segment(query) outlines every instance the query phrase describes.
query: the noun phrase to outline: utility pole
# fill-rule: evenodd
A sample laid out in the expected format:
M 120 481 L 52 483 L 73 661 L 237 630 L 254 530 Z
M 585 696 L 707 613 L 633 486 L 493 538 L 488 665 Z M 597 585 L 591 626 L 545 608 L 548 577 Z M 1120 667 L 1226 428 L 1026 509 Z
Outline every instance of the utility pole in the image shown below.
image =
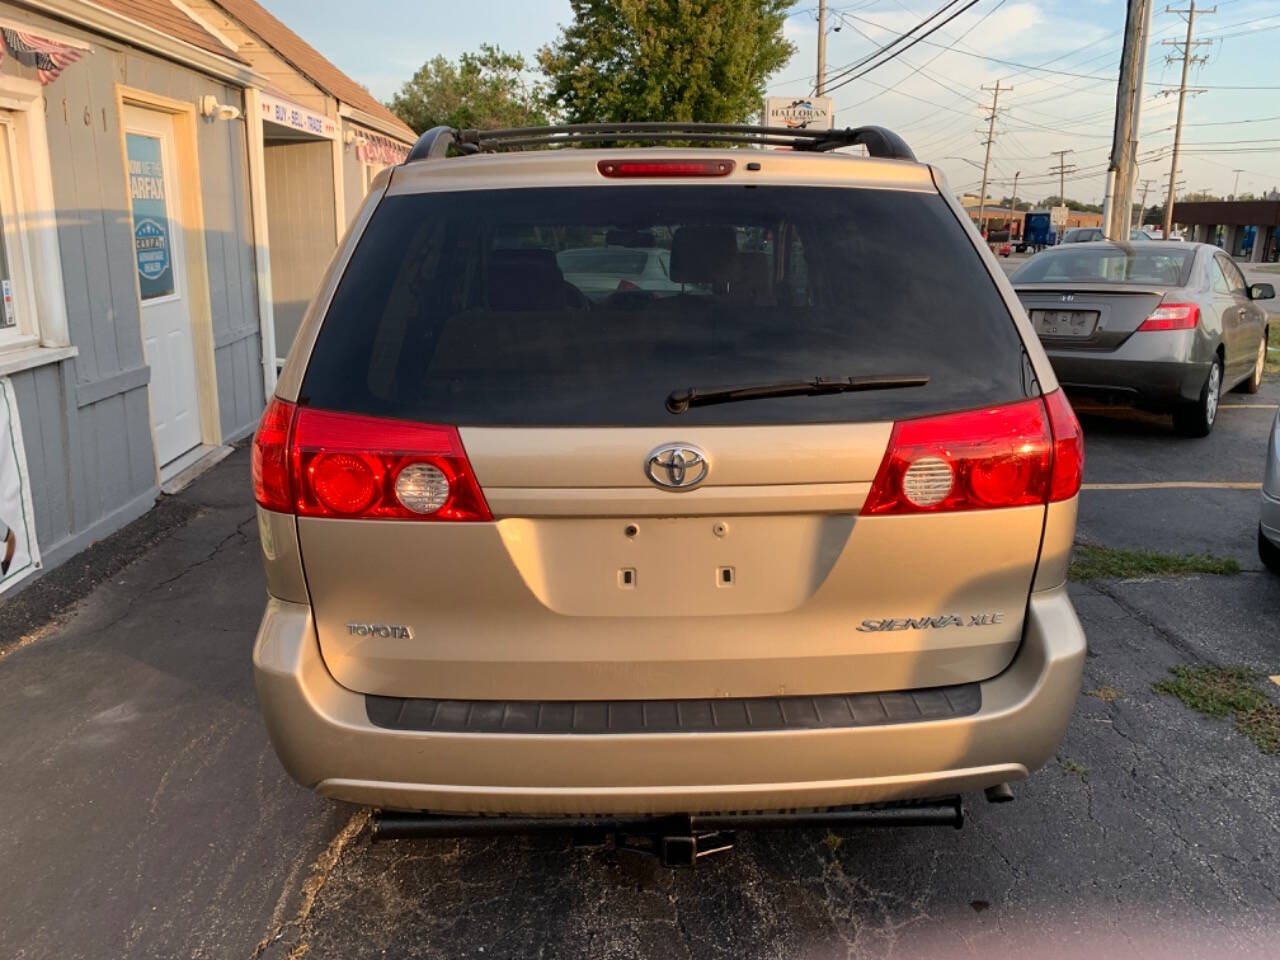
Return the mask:
M 819 0 L 818 9 L 817 68 L 817 76 L 815 86 L 815 92 L 817 96 L 823 96 L 825 89 L 826 57 L 826 0 Z
M 1057 173 L 1060 178 L 1060 185 L 1059 202 L 1065 204 L 1065 174 L 1072 172 L 1076 169 L 1074 165 L 1069 165 L 1065 164 L 1065 155 L 1075 151 L 1072 149 L 1066 149 L 1057 151 L 1051 151 L 1051 155 L 1058 157 L 1058 164 L 1051 168 L 1049 173 Z
M 1049 173 L 1058 173 L 1060 180 L 1059 205 L 1064 206 L 1066 202 L 1065 193 L 1065 176 L 1067 172 L 1072 172 L 1076 169 L 1075 165 L 1066 165 L 1065 160 L 1065 155 L 1075 151 L 1072 148 L 1058 151 L 1052 151 L 1051 155 L 1058 157 L 1058 164 L 1050 169 Z M 1058 224 L 1055 233 L 1060 244 L 1063 231 L 1062 227 L 1066 224 Z
M 1147 50 L 1154 0 L 1128 0 L 1124 43 L 1117 94 L 1113 139 L 1104 200 L 1104 228 L 1108 238 L 1122 239 L 1126 237 L 1129 224 L 1137 174 L 1137 157 L 1142 103 L 1144 92 Z
M 1138 173 L 1138 147 L 1148 51 L 1151 31 L 1152 13 L 1156 0 L 1145 0 L 1144 5 L 1143 27 L 1134 79 L 1134 97 L 1132 110 L 1128 172 L 1123 200 L 1125 211 L 1131 210 L 1132 206 Z
M 1103 221 L 1104 235 L 1111 240 L 1125 238 L 1130 216 L 1128 205 L 1134 171 L 1131 161 L 1136 149 L 1137 123 L 1136 113 L 1141 103 L 1147 26 L 1153 0 L 1128 0 L 1119 81 L 1117 87 L 1113 139 L 1106 180 Z
M 1017 219 L 1017 185 L 1020 174 L 1020 170 L 1015 172 L 1013 182 L 1011 202 L 1010 204 L 1011 212 L 1010 223 Z M 1019 239 L 1021 239 L 1021 228 L 1019 231 Z
M 984 85 L 979 89 L 992 91 L 993 96 L 991 110 L 988 120 L 988 127 L 986 133 L 984 158 L 978 222 L 978 229 L 981 234 L 984 227 L 985 204 L 991 149 L 994 139 L 994 127 L 998 112 L 998 103 L 999 95 L 1002 90 L 1001 81 L 998 79 L 994 87 Z M 1004 87 L 1005 92 L 1011 92 L 1013 87 Z
M 1193 56 L 1193 48 L 1213 41 L 1193 41 L 1193 30 L 1197 11 L 1195 0 L 1191 0 L 1187 9 L 1167 7 L 1165 11 L 1185 16 L 1187 23 L 1185 40 L 1181 42 L 1165 40 L 1163 44 L 1181 48 L 1180 57 L 1171 56 L 1166 59 L 1171 63 L 1181 58 L 1182 68 L 1171 167 L 1169 191 L 1164 213 L 1163 234 L 1166 239 L 1171 235 L 1172 229 L 1175 187 L 1178 165 L 1189 69 L 1193 62 L 1202 62 L 1206 58 Z M 1199 11 L 1205 14 L 1216 14 L 1216 5 L 1210 9 Z
M 1154 181 L 1151 179 L 1145 179 L 1141 181 L 1142 183 L 1142 195 L 1134 229 L 1141 229 L 1143 218 L 1145 214 L 1145 205 L 1149 188 Z
M 1233 190 L 1230 199 L 1235 200 L 1238 193 L 1238 187 L 1240 174 L 1244 171 L 1241 169 L 1234 169 L 1233 172 L 1235 175 Z

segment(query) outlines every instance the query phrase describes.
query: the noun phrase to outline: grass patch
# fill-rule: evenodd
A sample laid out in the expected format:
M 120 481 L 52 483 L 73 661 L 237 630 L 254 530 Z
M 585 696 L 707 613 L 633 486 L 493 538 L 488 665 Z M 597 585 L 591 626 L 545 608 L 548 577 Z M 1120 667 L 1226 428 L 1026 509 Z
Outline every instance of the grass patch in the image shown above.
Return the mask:
M 1263 753 L 1270 755 L 1280 754 L 1280 707 L 1269 703 L 1264 706 L 1248 711 L 1236 717 L 1237 729 L 1252 740 Z
M 1275 323 L 1269 330 L 1268 348 L 1264 365 L 1264 374 L 1274 377 L 1280 376 L 1280 323 Z
M 1060 761 L 1060 766 L 1065 773 L 1077 776 L 1083 779 L 1089 772 L 1087 767 L 1077 761 L 1068 758 Z
M 1120 579 L 1150 576 L 1199 574 L 1229 575 L 1240 573 L 1240 567 L 1234 559 L 1217 557 L 1211 555 L 1163 554 L 1151 551 L 1117 549 L 1078 543 L 1074 548 L 1069 568 L 1069 578 L 1076 580 L 1107 579 Z
M 1213 718 L 1222 719 L 1234 717 L 1236 729 L 1253 741 L 1264 754 L 1280 754 L 1280 708 L 1269 700 L 1260 685 L 1262 675 L 1246 668 L 1232 667 L 1194 667 L 1180 666 L 1172 668 L 1172 678 L 1156 682 L 1153 687 L 1157 692 L 1176 696 L 1187 706 Z
M 1108 703 L 1116 701 L 1124 697 L 1124 691 L 1119 688 L 1109 685 L 1105 685 L 1092 690 L 1086 691 L 1087 695 L 1091 696 Z

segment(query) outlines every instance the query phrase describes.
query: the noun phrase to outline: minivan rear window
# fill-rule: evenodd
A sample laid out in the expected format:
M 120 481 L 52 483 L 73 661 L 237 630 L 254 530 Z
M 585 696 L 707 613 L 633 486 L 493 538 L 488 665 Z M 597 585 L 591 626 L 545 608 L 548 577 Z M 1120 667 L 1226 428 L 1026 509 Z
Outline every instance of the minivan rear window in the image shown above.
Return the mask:
M 315 407 L 450 424 L 557 426 L 810 423 L 893 419 L 1014 401 L 1027 396 L 1022 347 L 1008 309 L 958 221 L 938 195 L 880 189 L 719 185 L 627 186 L 422 193 L 385 197 L 376 209 L 342 276 L 312 351 L 299 399 Z M 669 413 L 664 403 L 672 390 L 873 375 L 928 376 L 927 386 L 887 391 L 762 399 Z M 657 251 L 665 269 L 634 271 Z M 616 286 L 604 265 L 619 272 Z

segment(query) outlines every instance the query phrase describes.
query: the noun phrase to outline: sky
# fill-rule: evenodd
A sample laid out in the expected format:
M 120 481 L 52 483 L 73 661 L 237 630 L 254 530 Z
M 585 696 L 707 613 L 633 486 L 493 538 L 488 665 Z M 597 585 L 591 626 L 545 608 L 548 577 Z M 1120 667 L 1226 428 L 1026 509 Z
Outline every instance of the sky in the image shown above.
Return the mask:
M 901 133 L 920 159 L 939 164 L 956 192 L 978 192 L 991 93 L 982 86 L 1002 85 L 991 155 L 988 195 L 1009 197 L 1016 172 L 1019 198 L 1036 200 L 1059 192 L 1051 151 L 1068 150 L 1067 197 L 1100 203 L 1103 192 L 1125 15 L 1124 0 L 978 0 L 951 21 L 888 63 L 831 90 L 838 127 L 877 123 Z M 1238 173 L 1240 194 L 1280 188 L 1280 6 L 1279 0 L 1217 0 L 1215 14 L 1196 16 L 1195 38 L 1212 41 L 1194 50 L 1207 60 L 1192 67 L 1189 84 L 1204 91 L 1187 98 L 1178 193 L 1232 194 Z M 440 53 L 451 59 L 488 42 L 531 57 L 571 19 L 568 0 L 473 0 L 468 4 L 435 0 L 262 0 L 269 10 L 380 99 L 387 100 L 422 63 Z M 1184 39 L 1186 20 L 1159 2 L 1154 9 L 1141 123 L 1139 182 L 1150 179 L 1149 206 L 1167 191 L 1180 65 L 1165 60 L 1178 50 L 1163 41 Z M 827 71 L 832 87 L 843 69 L 942 8 L 945 0 L 829 0 Z M 768 94 L 803 96 L 812 92 L 816 67 L 817 0 L 797 0 L 784 29 L 798 49 L 790 62 L 769 80 Z M 961 0 L 929 24 L 933 26 L 970 2 Z

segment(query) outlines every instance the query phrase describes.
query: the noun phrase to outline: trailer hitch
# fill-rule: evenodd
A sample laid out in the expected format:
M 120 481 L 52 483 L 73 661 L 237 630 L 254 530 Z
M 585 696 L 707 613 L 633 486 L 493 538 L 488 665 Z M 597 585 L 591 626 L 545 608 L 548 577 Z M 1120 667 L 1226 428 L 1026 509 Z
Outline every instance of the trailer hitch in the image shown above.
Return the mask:
M 842 829 L 869 827 L 940 826 L 963 827 L 964 813 L 960 796 L 932 800 L 808 810 L 641 816 L 463 816 L 375 811 L 372 820 L 372 836 L 375 841 L 386 840 L 522 835 L 552 832 L 572 834 L 579 842 L 602 843 L 613 835 L 616 850 L 652 856 L 668 867 L 691 867 L 707 857 L 733 848 L 737 831 L 748 830 L 813 828 Z
M 737 833 L 727 830 L 697 830 L 692 823 L 692 816 L 663 817 L 652 824 L 653 829 L 640 833 L 618 832 L 614 838 L 615 849 L 624 852 L 655 857 L 664 867 L 693 867 L 702 859 L 715 854 L 730 852 L 734 845 Z

